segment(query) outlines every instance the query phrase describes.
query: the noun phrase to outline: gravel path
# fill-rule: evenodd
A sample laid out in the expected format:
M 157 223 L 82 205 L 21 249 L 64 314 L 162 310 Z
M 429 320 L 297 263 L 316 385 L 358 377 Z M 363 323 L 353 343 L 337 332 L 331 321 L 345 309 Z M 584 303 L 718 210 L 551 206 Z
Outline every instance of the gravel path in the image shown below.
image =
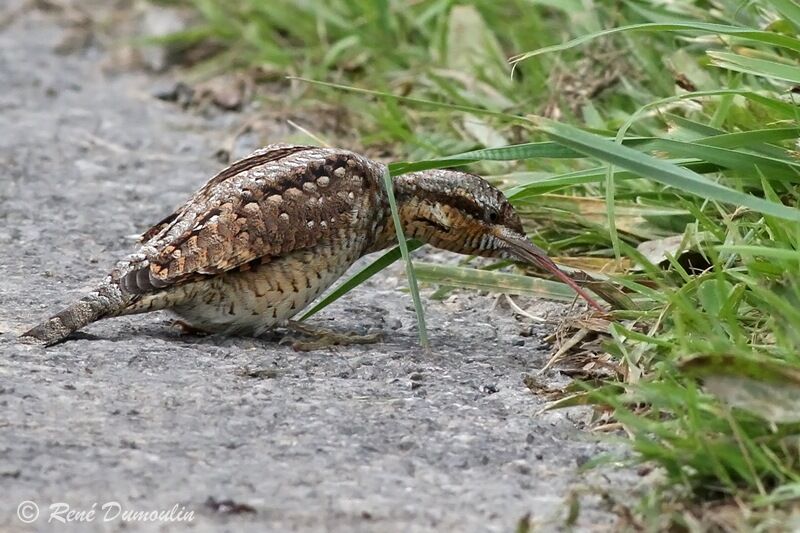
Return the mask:
M 0 416 L 0 531 L 181 530 L 179 523 L 105 522 L 99 506 L 116 501 L 126 511 L 179 510 L 172 518 L 195 514 L 185 528 L 197 531 L 512 531 L 526 514 L 543 530 L 560 529 L 567 515 L 569 495 L 586 484 L 576 467 L 607 448 L 580 428 L 589 415 L 582 410 L 536 414 L 544 404 L 522 382 L 544 364 L 548 348 L 541 342 L 549 327 L 515 319 L 489 296 L 459 293 L 441 302 L 426 300 L 433 351 L 425 354 L 417 347 L 413 315 L 399 268 L 376 278 L 313 320 L 342 329 L 374 328 L 386 332 L 385 344 L 300 354 L 264 339 L 179 336 L 165 313 L 122 318 L 91 325 L 78 339 L 47 349 L 16 344 L 15 335 L 91 287 L 132 244 L 132 237 L 168 212 L 220 168 L 211 155 L 231 116 L 206 119 L 150 97 L 155 79 L 139 73 L 106 78 L 99 69 L 100 51 L 61 56 L 53 52 L 63 30 L 47 15 L 32 10 L 0 29 Z M 614 520 L 598 497 L 582 497 L 579 530 L 607 530 Z M 89 511 L 96 502 L 97 515 L 89 523 L 48 523 L 50 503 L 66 502 L 72 510 Z M 41 509 L 40 517 L 27 527 L 16 515 L 19 503 L 33 500 Z M 558 314 L 559 305 L 541 303 L 536 310 Z

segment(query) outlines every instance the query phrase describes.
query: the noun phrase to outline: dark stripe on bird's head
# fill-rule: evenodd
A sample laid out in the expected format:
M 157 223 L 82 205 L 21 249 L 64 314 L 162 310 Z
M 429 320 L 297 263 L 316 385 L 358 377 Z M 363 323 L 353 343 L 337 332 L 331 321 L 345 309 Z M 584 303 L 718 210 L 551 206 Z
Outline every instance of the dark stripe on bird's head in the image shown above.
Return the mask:
M 413 198 L 431 203 L 451 206 L 478 220 L 486 220 L 490 213 L 501 208 L 502 194 L 494 187 L 480 177 L 473 174 L 449 170 L 431 170 L 402 175 L 395 178 L 395 193 L 399 202 L 406 202 Z

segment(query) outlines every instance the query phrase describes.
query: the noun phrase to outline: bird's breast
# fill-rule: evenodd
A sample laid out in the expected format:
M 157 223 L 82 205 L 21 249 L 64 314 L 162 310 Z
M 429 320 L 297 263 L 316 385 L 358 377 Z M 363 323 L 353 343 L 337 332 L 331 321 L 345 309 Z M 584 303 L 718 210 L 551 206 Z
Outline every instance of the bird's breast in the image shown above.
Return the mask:
M 245 267 L 193 283 L 191 287 L 186 287 L 193 295 L 185 301 L 171 308 L 194 327 L 206 331 L 258 335 L 296 315 L 332 284 L 363 254 L 367 236 L 348 233 L 335 242 L 326 242 L 309 249 L 293 252 L 282 257 L 255 261 Z

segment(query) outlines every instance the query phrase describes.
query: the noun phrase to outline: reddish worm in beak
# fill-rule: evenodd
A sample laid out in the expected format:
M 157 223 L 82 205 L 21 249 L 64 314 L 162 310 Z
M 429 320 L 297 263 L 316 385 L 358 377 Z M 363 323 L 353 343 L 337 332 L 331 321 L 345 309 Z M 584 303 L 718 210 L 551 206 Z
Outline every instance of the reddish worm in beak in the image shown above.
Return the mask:
M 532 243 L 523 235 L 510 234 L 510 232 L 504 232 L 497 236 L 501 241 L 507 245 L 507 250 L 517 257 L 521 260 L 539 267 L 549 272 L 568 285 L 592 307 L 604 314 L 608 312 L 569 276 L 560 269 L 547 255 L 543 250 Z

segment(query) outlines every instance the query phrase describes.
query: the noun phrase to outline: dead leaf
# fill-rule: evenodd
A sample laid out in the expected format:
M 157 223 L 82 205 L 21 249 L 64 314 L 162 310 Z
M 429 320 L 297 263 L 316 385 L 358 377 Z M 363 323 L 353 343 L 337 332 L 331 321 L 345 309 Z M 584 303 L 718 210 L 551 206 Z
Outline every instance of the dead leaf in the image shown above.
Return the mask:
M 494 147 L 505 146 L 509 144 L 508 140 L 503 137 L 498 131 L 493 128 L 484 120 L 474 115 L 466 115 L 463 120 L 463 124 L 464 128 L 470 136 L 484 147 Z
M 446 60 L 448 67 L 455 71 L 468 72 L 485 79 L 490 79 L 501 83 L 507 79 L 510 71 L 500 45 L 494 33 L 485 22 L 477 8 L 471 5 L 456 5 L 451 8 L 448 23 L 447 46 L 447 53 Z
M 599 273 L 607 275 L 622 274 L 629 270 L 632 264 L 629 258 L 621 258 L 618 262 L 615 258 L 605 257 L 558 256 L 551 256 L 556 263 L 585 271 Z
M 195 101 L 201 105 L 207 101 L 212 103 L 223 110 L 240 110 L 247 101 L 248 103 L 253 91 L 253 83 L 251 78 L 247 75 L 242 73 L 236 74 L 227 74 L 216 77 L 195 86 Z
M 700 248 L 702 244 L 713 238 L 709 232 L 699 232 L 695 233 L 686 231 L 688 233 L 643 242 L 636 248 L 652 265 L 661 265 L 666 262 L 670 256 L 679 259 L 683 253 L 696 253 Z M 633 269 L 638 270 L 642 269 L 641 265 L 635 265 Z M 698 261 L 693 261 L 693 263 L 698 263 Z
M 687 211 L 680 209 L 652 206 L 630 202 L 616 202 L 615 207 L 615 216 L 614 220 L 617 230 L 642 239 L 651 239 L 661 238 L 664 232 L 649 222 L 648 217 L 664 217 L 685 216 Z M 584 221 L 607 227 L 608 223 L 608 212 L 605 197 L 592 197 L 556 194 L 542 194 L 526 199 L 526 203 L 537 207 L 537 212 L 541 212 L 541 206 L 553 211 L 561 211 L 574 214 L 581 217 Z M 530 208 L 522 205 L 521 214 L 536 215 Z
M 702 379 L 704 389 L 716 396 L 729 405 L 749 412 L 769 422 L 778 423 L 791 423 L 800 422 L 800 368 L 771 358 L 756 358 L 726 354 L 704 354 L 687 359 L 680 364 L 680 370 L 691 376 Z

